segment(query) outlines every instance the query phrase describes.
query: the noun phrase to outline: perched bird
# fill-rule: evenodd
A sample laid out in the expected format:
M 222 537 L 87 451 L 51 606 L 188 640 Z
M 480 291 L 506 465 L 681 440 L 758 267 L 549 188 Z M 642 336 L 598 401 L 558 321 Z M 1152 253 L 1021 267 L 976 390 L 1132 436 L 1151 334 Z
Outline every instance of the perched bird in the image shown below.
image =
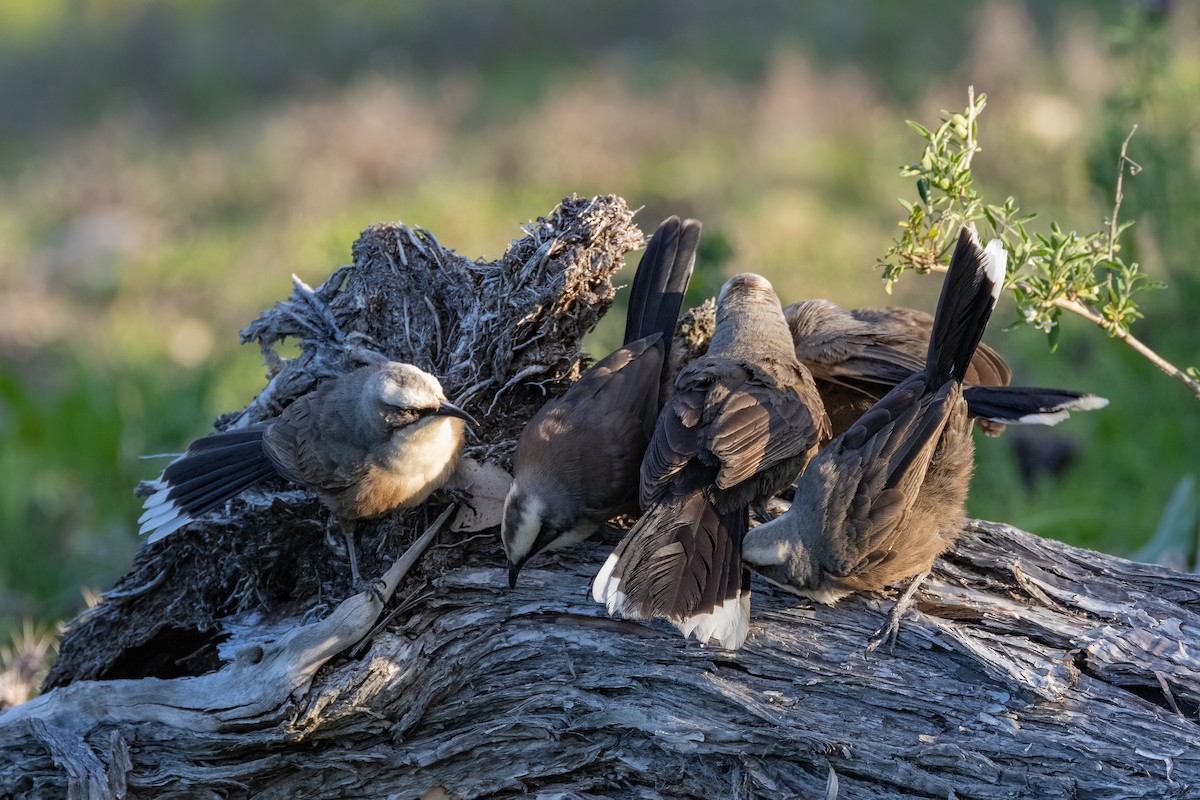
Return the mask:
M 648 245 L 633 280 L 623 346 L 590 368 L 565 394 L 541 407 L 520 434 L 514 458 L 514 479 L 506 498 L 501 534 L 510 567 L 509 582 L 514 587 L 521 567 L 536 553 L 581 542 L 614 516 L 637 513 L 640 465 L 664 399 L 670 388 L 670 346 L 685 291 L 692 273 L 701 230 L 701 222 L 671 217 L 661 223 Z
M 779 301 L 769 282 L 751 273 L 730 278 L 718 297 L 715 330 L 707 353 L 682 369 L 675 382 L 675 391 L 663 409 L 641 467 L 641 498 L 645 513 L 612 553 L 593 582 L 593 597 L 626 618 L 666 618 L 686 635 L 694 634 L 702 643 L 714 638 L 727 649 L 739 648 L 748 634 L 749 586 L 741 561 L 742 541 L 748 527 L 748 507 L 789 484 L 828 433 L 829 424 L 810 374 L 797 360 Z
M 850 427 L 869 407 L 908 376 L 923 369 L 934 317 L 924 312 L 900 307 L 870 308 L 847 311 L 826 300 L 816 299 L 794 303 L 784 310 L 794 340 L 797 358 L 813 373 L 836 436 Z M 1009 386 L 1011 371 L 999 353 L 981 342 L 963 377 L 968 412 L 987 435 L 999 435 L 1007 424 L 1054 425 L 1066 418 L 1070 411 L 1094 410 L 1108 405 L 1106 398 L 1068 390 Z
M 354 521 L 420 503 L 447 480 L 459 462 L 465 421 L 475 423 L 469 414 L 448 402 L 437 378 L 408 363 L 386 362 L 363 367 L 326 382 L 294 401 L 278 418 L 245 428 L 213 434 L 193 442 L 185 453 L 170 463 L 153 485 L 158 490 L 145 501 L 140 532 L 154 542 L 272 475 L 280 475 L 315 492 L 332 511 L 345 537 L 353 575 L 358 582 L 358 570 L 353 541 Z
M 939 554 L 955 542 L 964 521 L 963 508 L 973 467 L 974 445 L 962 383 L 1003 284 L 1007 256 L 997 239 L 982 250 L 973 229 L 964 228 L 956 247 L 934 319 L 924 368 L 906 377 L 812 460 L 798 481 L 792 505 L 785 514 L 754 529 L 746 537 L 742 556 L 768 581 L 824 603 L 833 603 L 849 592 L 878 589 L 914 575 L 913 591 Z M 893 633 L 904 608 L 899 601 L 892 616 Z

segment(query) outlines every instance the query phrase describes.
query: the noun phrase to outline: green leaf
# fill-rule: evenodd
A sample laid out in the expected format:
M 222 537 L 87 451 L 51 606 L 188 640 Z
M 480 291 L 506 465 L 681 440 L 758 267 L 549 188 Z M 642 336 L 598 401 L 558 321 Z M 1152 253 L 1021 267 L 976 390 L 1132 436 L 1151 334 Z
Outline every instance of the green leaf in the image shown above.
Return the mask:
M 920 135 L 927 139 L 931 138 L 931 132 L 925 127 L 916 121 L 910 120 L 905 120 L 908 126 Z
M 1061 325 L 1054 325 L 1049 331 L 1047 335 L 1048 343 L 1050 352 L 1056 352 L 1059 343 L 1061 331 Z
M 923 177 L 917 181 L 917 189 L 922 201 L 927 205 L 929 204 L 929 181 Z

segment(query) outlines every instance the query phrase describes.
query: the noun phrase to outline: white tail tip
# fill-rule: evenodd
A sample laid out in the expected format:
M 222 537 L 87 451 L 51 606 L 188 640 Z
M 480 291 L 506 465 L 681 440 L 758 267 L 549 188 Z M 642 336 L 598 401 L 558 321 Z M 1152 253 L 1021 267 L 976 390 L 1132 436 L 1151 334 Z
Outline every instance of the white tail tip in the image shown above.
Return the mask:
M 991 239 L 984 250 L 985 264 L 985 270 L 988 277 L 993 283 L 992 294 L 993 298 L 998 300 L 1003 287 L 1007 269 L 1007 253 L 1000 239 Z
M 1054 412 L 1032 413 L 1019 417 L 1015 422 L 1026 425 L 1035 425 L 1054 426 L 1065 420 L 1069 417 L 1069 412 L 1064 410 Z M 997 420 L 1003 423 L 1004 420 Z
M 722 647 L 729 650 L 738 650 L 747 639 L 749 628 L 750 594 L 747 590 L 730 599 L 710 612 L 693 616 L 673 624 L 686 636 L 695 636 L 698 642 L 705 643 L 714 640 Z
M 1070 406 L 1071 410 L 1096 410 L 1104 408 L 1109 405 L 1109 400 L 1104 397 L 1088 394 L 1080 398 Z
M 190 522 L 192 517 L 176 505 L 175 501 L 168 497 L 171 487 L 157 480 L 153 485 L 160 488 L 144 502 L 142 515 L 138 519 L 140 526 L 139 531 L 140 535 L 148 535 L 148 542 L 154 542 L 172 533 Z
M 592 592 L 593 599 L 599 603 L 605 604 L 610 614 L 615 610 L 609 600 L 619 595 L 619 579 L 613 579 L 612 574 L 618 560 L 618 556 L 614 551 L 607 559 L 593 581 Z

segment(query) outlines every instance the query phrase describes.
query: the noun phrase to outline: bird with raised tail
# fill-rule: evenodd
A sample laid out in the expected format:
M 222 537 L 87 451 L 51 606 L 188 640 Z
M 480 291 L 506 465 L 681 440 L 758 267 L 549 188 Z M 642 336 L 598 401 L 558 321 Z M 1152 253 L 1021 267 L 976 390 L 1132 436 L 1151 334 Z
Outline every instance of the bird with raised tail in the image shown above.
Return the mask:
M 845 431 L 876 401 L 911 374 L 923 369 L 934 317 L 925 312 L 901 307 L 863 308 L 848 311 L 826 300 L 816 299 L 794 303 L 783 309 L 792 333 L 798 359 L 812 372 L 836 436 Z M 1070 412 L 1104 408 L 1108 402 L 1104 397 L 1070 390 L 1009 385 L 1012 372 L 1003 358 L 993 349 L 981 342 L 964 374 L 964 395 L 970 415 L 981 430 L 992 436 L 999 435 L 1007 425 L 1055 425 L 1067 418 Z
M 968 405 L 963 396 L 963 382 L 1004 281 L 1007 255 L 997 239 L 982 249 L 973 228 L 963 228 L 944 283 L 931 330 L 925 367 L 905 378 L 829 444 L 810 463 L 798 480 L 792 505 L 785 514 L 748 532 L 742 555 L 767 581 L 824 603 L 833 603 L 850 592 L 879 589 L 901 580 L 916 577 L 909 589 L 915 590 L 937 556 L 953 544 L 964 526 L 964 504 L 973 468 L 974 449 Z M 910 590 L 895 605 L 888 629 L 894 635 L 905 606 L 913 594 Z
M 641 502 L 646 511 L 609 557 L 593 582 L 593 597 L 611 613 L 634 619 L 665 618 L 686 635 L 734 650 L 742 645 L 749 631 L 749 578 L 741 563 L 742 541 L 748 527 L 748 507 L 789 485 L 828 433 L 829 424 L 810 374 L 797 360 L 780 303 L 769 281 L 748 272 L 727 280 L 718 297 L 715 331 L 707 353 L 682 369 L 675 382 L 675 390 L 661 413 L 641 467 Z
M 448 402 L 437 378 L 410 364 L 389 361 L 355 370 L 324 383 L 291 403 L 278 418 L 240 429 L 213 434 L 192 443 L 184 453 L 169 464 L 152 486 L 158 490 L 145 501 L 140 531 L 155 542 L 271 476 L 281 476 L 314 492 L 330 508 L 344 535 L 355 583 L 359 578 L 353 540 L 355 521 L 419 504 L 452 475 L 460 458 L 465 422 L 476 422 L 464 410 Z
M 623 346 L 589 368 L 565 394 L 543 406 L 523 429 L 514 454 L 514 479 L 506 497 L 501 532 L 502 542 L 510 565 L 509 584 L 515 586 L 520 569 L 535 554 L 579 543 L 616 515 L 638 513 L 640 465 L 664 399 L 670 388 L 670 346 L 685 292 L 692 273 L 702 224 L 672 216 L 661 224 L 649 242 L 633 279 Z

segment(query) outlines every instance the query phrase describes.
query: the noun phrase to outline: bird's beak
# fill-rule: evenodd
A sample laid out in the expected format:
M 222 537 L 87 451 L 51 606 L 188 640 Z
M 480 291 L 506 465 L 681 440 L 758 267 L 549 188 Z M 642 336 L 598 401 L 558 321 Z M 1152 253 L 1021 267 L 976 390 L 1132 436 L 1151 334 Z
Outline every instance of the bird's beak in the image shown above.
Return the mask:
M 509 585 L 510 589 L 515 589 L 519 573 L 528 559 L 527 557 L 510 566 L 509 573 Z
M 463 409 L 448 402 L 442 402 L 439 406 L 435 414 L 441 416 L 447 416 L 459 418 L 469 423 L 473 426 L 478 426 L 477 420 Z

